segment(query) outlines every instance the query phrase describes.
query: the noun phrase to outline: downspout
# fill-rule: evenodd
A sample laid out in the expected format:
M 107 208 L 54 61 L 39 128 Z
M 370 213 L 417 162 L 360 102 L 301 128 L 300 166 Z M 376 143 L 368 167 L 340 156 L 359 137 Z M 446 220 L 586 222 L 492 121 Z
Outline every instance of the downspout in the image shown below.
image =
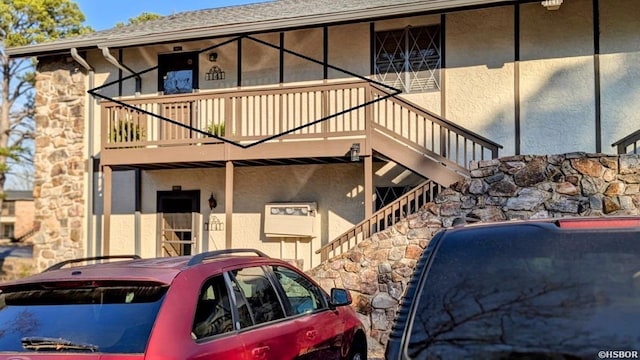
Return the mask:
M 121 63 L 111 54 L 108 47 L 99 47 L 102 51 L 104 58 L 110 63 L 116 67 L 133 75 L 135 75 L 135 96 L 139 96 L 141 92 L 141 77 L 134 71 L 132 69 Z
M 94 246 L 94 240 L 93 231 L 94 227 L 93 214 L 94 201 L 93 203 L 94 189 L 94 164 L 95 158 L 93 149 L 94 143 L 93 137 L 94 133 L 94 119 L 95 113 L 94 108 L 95 104 L 92 96 L 89 96 L 88 105 L 88 125 L 87 148 L 88 169 L 87 184 L 86 229 L 87 227 L 87 256 L 93 256 L 95 251 Z M 93 68 L 89 65 L 85 59 L 80 56 L 76 48 L 71 48 L 70 52 L 73 59 L 88 71 L 89 75 L 89 82 L 88 87 L 91 89 L 95 87 L 95 73 Z

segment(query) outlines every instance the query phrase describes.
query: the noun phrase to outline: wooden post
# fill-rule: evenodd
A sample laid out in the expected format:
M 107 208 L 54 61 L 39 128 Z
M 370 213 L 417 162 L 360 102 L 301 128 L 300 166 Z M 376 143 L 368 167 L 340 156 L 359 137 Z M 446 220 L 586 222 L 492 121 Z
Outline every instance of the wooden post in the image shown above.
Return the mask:
M 229 249 L 233 247 L 232 238 L 232 228 L 233 206 L 233 198 L 234 186 L 233 182 L 234 178 L 234 165 L 232 161 L 226 161 L 225 182 L 225 216 L 226 220 L 225 231 L 225 248 Z
M 103 182 L 104 180 L 103 189 L 103 238 L 102 255 L 110 255 L 110 223 L 112 200 L 112 170 L 110 166 L 103 166 Z

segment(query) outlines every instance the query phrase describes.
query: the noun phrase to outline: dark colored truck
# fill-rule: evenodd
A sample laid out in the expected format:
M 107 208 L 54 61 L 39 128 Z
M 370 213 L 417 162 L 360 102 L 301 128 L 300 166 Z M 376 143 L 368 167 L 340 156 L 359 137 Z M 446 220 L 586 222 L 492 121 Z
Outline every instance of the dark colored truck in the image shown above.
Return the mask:
M 441 230 L 432 240 L 419 261 L 400 308 L 386 349 L 386 359 L 584 359 L 637 358 L 640 351 L 640 217 L 602 217 L 598 218 L 568 218 L 465 225 Z

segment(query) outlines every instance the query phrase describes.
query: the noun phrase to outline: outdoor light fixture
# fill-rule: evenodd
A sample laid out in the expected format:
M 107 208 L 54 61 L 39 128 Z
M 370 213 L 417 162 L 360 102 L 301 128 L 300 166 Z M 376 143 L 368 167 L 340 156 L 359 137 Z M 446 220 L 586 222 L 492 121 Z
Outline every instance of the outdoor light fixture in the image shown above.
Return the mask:
M 217 65 L 213 65 L 205 74 L 205 80 L 209 81 L 210 80 L 224 80 L 225 78 L 225 73 L 221 68 L 221 67 Z M 213 53 L 209 53 L 208 58 L 210 62 L 217 62 L 218 54 L 217 52 L 211 52 Z
M 360 144 L 358 143 L 353 143 L 350 149 L 350 158 L 352 162 L 355 162 L 360 160 L 359 153 L 360 155 Z
M 558 10 L 563 2 L 563 0 L 544 0 L 546 1 L 542 1 L 541 4 L 543 6 L 548 10 Z
M 208 202 L 210 209 L 211 210 L 212 210 L 217 207 L 217 202 L 212 192 L 209 198 L 208 197 Z

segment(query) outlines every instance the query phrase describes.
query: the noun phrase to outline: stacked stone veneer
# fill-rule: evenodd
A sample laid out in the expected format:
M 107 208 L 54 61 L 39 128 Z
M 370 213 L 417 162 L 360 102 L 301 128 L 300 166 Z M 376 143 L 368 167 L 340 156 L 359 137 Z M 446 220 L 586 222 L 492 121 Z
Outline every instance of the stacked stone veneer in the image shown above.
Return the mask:
M 86 166 L 83 158 L 84 142 L 85 77 L 76 63 L 65 57 L 47 58 L 47 62 L 38 64 L 36 80 L 36 119 L 34 196 L 35 204 L 35 221 L 38 231 L 34 237 L 34 254 L 35 266 L 39 271 L 62 259 L 80 257 L 84 255 L 82 236 L 84 208 L 85 203 L 83 186 Z
M 640 213 L 640 157 L 636 155 L 609 156 L 600 154 L 573 153 L 564 155 L 542 156 L 517 156 L 479 162 L 472 164 L 471 177 L 455 184 L 440 194 L 435 202 L 426 204 L 419 212 L 410 216 L 395 226 L 373 236 L 351 250 L 324 263 L 310 272 L 324 288 L 343 287 L 351 291 L 355 306 L 369 331 L 369 345 L 373 353 L 380 353 L 388 337 L 398 306 L 421 252 L 435 233 L 443 227 L 451 226 L 456 218 L 467 218 L 486 222 L 515 219 L 581 216 L 636 215 Z

